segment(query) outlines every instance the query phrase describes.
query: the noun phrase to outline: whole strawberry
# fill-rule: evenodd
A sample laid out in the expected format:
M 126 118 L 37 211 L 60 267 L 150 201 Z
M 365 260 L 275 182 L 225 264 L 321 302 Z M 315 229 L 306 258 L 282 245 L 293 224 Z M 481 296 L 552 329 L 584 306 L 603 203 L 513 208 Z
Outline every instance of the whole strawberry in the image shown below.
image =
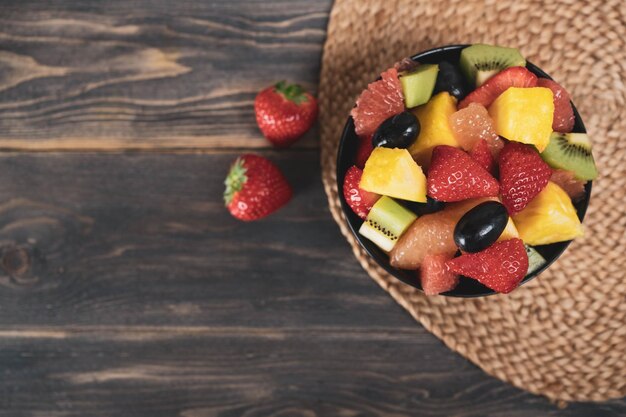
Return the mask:
M 262 90 L 256 97 L 254 105 L 257 123 L 264 136 L 276 147 L 287 147 L 293 143 L 311 128 L 317 116 L 318 110 L 316 99 L 297 84 L 291 84 L 281 81 L 275 85 Z
M 226 189 L 224 195 L 225 204 L 233 216 L 244 221 L 250 221 L 262 218 L 274 212 L 286 204 L 292 198 L 292 189 L 278 167 L 266 158 L 251 154 L 246 154 L 237 158 L 231 167 L 225 181 Z

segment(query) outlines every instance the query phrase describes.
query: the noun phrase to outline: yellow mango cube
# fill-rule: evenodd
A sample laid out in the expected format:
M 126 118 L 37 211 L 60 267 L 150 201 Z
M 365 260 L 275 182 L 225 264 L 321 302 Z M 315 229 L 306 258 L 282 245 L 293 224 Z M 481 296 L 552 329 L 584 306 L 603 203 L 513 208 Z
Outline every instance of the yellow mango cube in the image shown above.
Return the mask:
M 505 228 L 498 239 L 497 240 L 498 242 L 508 240 L 515 238 L 519 238 L 519 233 L 511 217 L 509 217 L 507 224 Z
M 564 190 L 553 182 L 549 182 L 546 186 L 523 210 L 512 217 L 521 239 L 528 245 L 542 245 L 571 240 L 583 234 L 582 226 L 570 198 Z
M 410 154 L 406 149 L 395 149 L 380 147 L 376 147 L 372 152 L 365 165 L 359 186 L 366 191 L 391 197 L 417 202 L 426 202 L 426 178 L 422 170 L 413 159 Z
M 447 92 L 441 92 L 430 99 L 427 103 L 412 110 L 420 122 L 421 127 L 420 132 L 415 142 L 409 147 L 409 151 L 415 160 L 422 168 L 429 168 L 433 147 L 440 145 L 447 145 L 458 147 L 458 143 L 450 126 L 449 118 L 456 110 L 456 99 Z
M 511 87 L 501 94 L 489 107 L 489 113 L 494 122 L 496 133 L 510 140 L 534 145 L 540 153 L 547 147 L 552 133 L 552 127 L 554 112 L 553 94 L 550 89 L 541 87 L 525 88 Z

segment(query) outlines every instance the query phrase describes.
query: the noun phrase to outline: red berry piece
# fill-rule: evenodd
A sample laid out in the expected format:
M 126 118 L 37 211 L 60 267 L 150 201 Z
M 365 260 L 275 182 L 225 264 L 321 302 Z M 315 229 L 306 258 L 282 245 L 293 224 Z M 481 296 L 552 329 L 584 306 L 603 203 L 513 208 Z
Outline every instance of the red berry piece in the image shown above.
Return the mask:
M 522 239 L 515 238 L 509 240 L 498 242 L 481 252 L 464 254 L 447 262 L 447 266 L 454 272 L 477 280 L 484 285 L 493 290 L 502 293 L 508 293 L 517 288 L 527 273 L 529 263 L 527 254 Z
M 463 109 L 471 103 L 478 103 L 488 108 L 494 100 L 502 93 L 511 87 L 517 87 L 521 88 L 530 87 L 535 87 L 537 84 L 537 77 L 531 72 L 524 67 L 510 67 L 498 73 L 489 79 L 483 84 L 472 92 L 464 99 L 459 104 L 459 109 Z
M 516 142 L 509 142 L 504 147 L 499 156 L 500 190 L 502 201 L 511 216 L 524 209 L 529 202 L 546 186 L 552 174 L 552 170 L 542 159 L 534 147 Z
M 428 195 L 436 200 L 446 202 L 455 202 L 477 197 L 492 197 L 498 195 L 499 186 L 497 180 L 486 171 L 481 165 L 460 149 L 445 145 L 441 145 L 434 148 L 427 180 Z
M 362 138 L 359 139 L 359 146 L 357 150 L 356 161 L 356 166 L 360 168 L 364 168 L 366 162 L 373 150 L 372 139 L 369 137 L 364 139 Z
M 470 152 L 470 156 L 476 161 L 491 174 L 494 175 L 495 171 L 496 163 L 491 153 L 489 145 L 486 140 L 482 139 L 476 143 L 473 148 Z
M 363 171 L 359 168 L 353 165 L 346 173 L 343 185 L 343 192 L 345 200 L 350 207 L 360 218 L 365 219 L 372 207 L 380 197 L 378 194 L 372 193 L 361 189 L 359 185 Z

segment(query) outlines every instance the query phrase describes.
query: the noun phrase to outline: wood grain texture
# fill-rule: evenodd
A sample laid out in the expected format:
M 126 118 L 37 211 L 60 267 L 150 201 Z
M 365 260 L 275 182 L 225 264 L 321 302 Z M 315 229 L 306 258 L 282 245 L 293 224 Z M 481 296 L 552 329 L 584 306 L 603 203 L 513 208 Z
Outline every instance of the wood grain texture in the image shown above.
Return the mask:
M 25 272 L 0 275 L 0 324 L 32 324 L 45 325 L 80 324 L 199 325 L 266 326 L 295 324 L 324 325 L 352 323 L 352 313 L 393 304 L 383 292 L 370 296 L 375 285 L 365 278 L 331 220 L 319 182 L 317 157 L 314 152 L 267 153 L 286 172 L 297 193 L 294 200 L 280 212 L 264 221 L 247 224 L 233 219 L 222 205 L 223 179 L 235 154 L 126 156 L 120 155 L 20 155 L 5 157 L 0 164 L 0 196 L 8 196 L 0 205 L 0 253 L 20 248 L 28 255 L 31 264 Z M 389 313 L 373 318 L 369 325 L 391 324 L 398 310 L 392 308 Z
M 0 386 L 0 416 L 127 416 L 140 417 L 173 416 L 198 417 L 233 416 L 267 417 L 360 416 L 512 417 L 531 416 L 616 416 L 626 413 L 625 405 L 618 403 L 599 405 L 577 404 L 562 411 L 542 400 L 490 378 L 456 355 L 423 354 L 429 349 L 440 351 L 430 335 L 420 333 L 412 326 L 406 329 L 366 330 L 343 328 L 309 331 L 305 329 L 257 331 L 215 330 L 207 334 L 176 336 L 158 331 L 144 339 L 124 337 L 120 332 L 79 332 L 62 339 L 17 341 L 9 340 L 0 341 L 0 358 L 4 371 Z
M 253 95 L 262 87 L 280 78 L 298 80 L 315 92 L 330 0 L 125 1 L 0 0 L 0 149 L 0 241 L 0 417 L 75 417 L 351 416 L 532 417 L 536 416 L 609 417 L 626 416 L 626 400 L 597 404 L 574 404 L 563 410 L 490 377 L 448 349 L 416 323 L 365 275 L 330 217 L 320 179 L 315 128 L 289 152 L 272 152 L 258 133 L 252 114 Z M 264 221 L 244 225 L 228 216 L 221 201 L 223 175 L 236 155 L 253 147 L 280 164 L 297 191 L 292 203 Z M 10 151 L 148 150 L 152 153 L 14 153 Z
M 581 416 L 625 416 L 626 400 L 602 404 L 574 404 L 563 410 L 488 376 L 444 346 L 409 317 L 360 269 L 328 214 L 318 175 L 317 153 L 312 151 L 264 152 L 280 165 L 298 191 L 289 206 L 263 221 L 246 225 L 229 217 L 220 200 L 222 175 L 235 155 L 226 153 L 204 155 L 18 154 L 0 156 L 0 270 L 0 416 L 191 416 L 460 416 L 464 417 Z
M 281 79 L 295 80 L 315 92 L 318 78 L 320 56 L 331 1 L 285 0 L 266 2 L 247 0 L 228 2 L 186 0 L 173 3 L 158 1 L 116 0 L 105 2 L 40 2 L 0 1 L 0 148 L 24 150 L 60 150 L 163 149 L 265 147 L 254 120 L 252 106 L 255 94 L 263 87 Z M 317 147 L 317 131 L 313 129 L 297 147 Z

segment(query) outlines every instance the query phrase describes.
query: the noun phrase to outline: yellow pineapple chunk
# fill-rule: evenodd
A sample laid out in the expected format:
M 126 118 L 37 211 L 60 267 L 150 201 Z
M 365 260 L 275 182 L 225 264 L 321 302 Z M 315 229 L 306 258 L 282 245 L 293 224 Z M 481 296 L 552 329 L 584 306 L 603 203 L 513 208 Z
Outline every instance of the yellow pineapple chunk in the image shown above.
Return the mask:
M 513 219 L 522 240 L 528 245 L 542 245 L 571 240 L 583 234 L 583 229 L 571 200 L 565 191 L 553 182 L 549 182 L 546 186 L 522 211 L 514 215 Z
M 433 147 L 440 145 L 447 145 L 458 147 L 458 143 L 450 126 L 449 119 L 452 114 L 456 111 L 456 99 L 447 92 L 441 92 L 430 99 L 427 103 L 412 110 L 420 122 L 421 128 L 417 140 L 410 146 L 409 151 L 413 157 L 422 168 L 429 168 Z
M 418 202 L 426 202 L 426 178 L 421 169 L 413 159 L 410 154 L 406 149 L 394 149 L 379 147 L 373 150 L 365 165 L 359 187 L 366 191 L 401 199 Z
M 489 107 L 489 113 L 494 122 L 496 133 L 510 140 L 533 145 L 541 152 L 547 147 L 552 133 L 552 126 L 554 113 L 553 94 L 550 89 L 541 87 L 525 88 L 511 87 L 499 96 Z

